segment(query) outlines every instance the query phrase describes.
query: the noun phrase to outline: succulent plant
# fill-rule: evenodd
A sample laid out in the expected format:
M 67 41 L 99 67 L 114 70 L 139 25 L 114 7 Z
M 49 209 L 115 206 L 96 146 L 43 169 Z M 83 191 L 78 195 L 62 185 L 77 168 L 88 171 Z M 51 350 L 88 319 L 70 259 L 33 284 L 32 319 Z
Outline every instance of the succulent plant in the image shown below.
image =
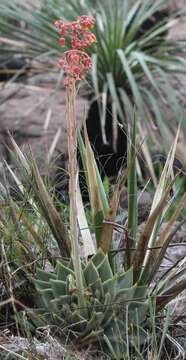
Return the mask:
M 45 312 L 43 316 L 47 318 L 47 323 L 50 324 L 49 316 L 53 325 L 59 325 L 62 330 L 67 330 L 69 339 L 77 346 L 83 346 L 94 342 L 102 344 L 102 349 L 104 345 L 103 341 L 113 343 L 118 329 L 123 340 L 125 337 L 126 329 L 134 332 L 134 328 L 146 320 L 147 304 L 146 295 L 147 289 L 133 284 L 133 269 L 131 268 L 125 272 L 114 272 L 108 257 L 101 249 L 98 249 L 95 255 L 89 260 L 87 264 L 82 266 L 84 285 L 84 295 L 86 303 L 86 308 L 78 308 L 78 301 L 77 290 L 75 282 L 75 276 L 72 261 L 58 261 L 54 273 L 48 273 L 38 268 L 35 283 L 36 287 L 43 301 L 43 305 Z M 126 315 L 126 311 L 129 317 L 124 321 Z M 136 312 L 139 314 L 136 321 Z M 128 322 L 128 329 L 125 327 Z M 117 346 L 119 343 L 117 336 Z

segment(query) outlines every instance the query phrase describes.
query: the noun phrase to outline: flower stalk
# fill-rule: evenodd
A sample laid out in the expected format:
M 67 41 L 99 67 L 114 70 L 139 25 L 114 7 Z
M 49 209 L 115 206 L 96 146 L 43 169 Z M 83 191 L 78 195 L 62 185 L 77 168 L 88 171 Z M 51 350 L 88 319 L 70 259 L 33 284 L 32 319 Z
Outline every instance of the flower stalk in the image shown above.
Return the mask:
M 75 85 L 75 81 L 73 81 L 70 86 L 66 86 L 66 107 L 67 125 L 68 143 L 69 165 L 68 163 L 69 179 L 69 188 L 70 210 L 70 235 L 72 251 L 72 257 L 74 265 L 76 280 L 76 285 L 80 307 L 84 307 L 84 289 L 83 284 L 81 263 L 80 256 L 78 240 L 77 208 L 76 200 L 77 184 L 78 177 L 77 164 L 77 126 L 76 122 L 75 101 L 76 92 Z
M 65 46 L 66 41 L 65 36 L 70 32 L 71 40 L 71 49 L 64 52 L 59 62 L 59 66 L 63 69 L 65 77 L 64 84 L 66 88 L 66 111 L 67 123 L 68 145 L 68 149 L 69 163 L 68 167 L 69 175 L 69 189 L 70 211 L 70 235 L 72 252 L 72 256 L 76 281 L 76 290 L 78 298 L 78 306 L 85 310 L 86 304 L 84 293 L 83 279 L 80 255 L 78 238 L 79 233 L 77 219 L 77 208 L 76 197 L 78 176 L 77 157 L 77 128 L 75 103 L 76 95 L 76 81 L 82 80 L 86 72 L 91 71 L 92 63 L 90 56 L 83 50 L 88 46 L 92 44 L 96 40 L 95 35 L 90 32 L 90 28 L 94 25 L 95 21 L 91 16 L 80 16 L 76 21 L 65 23 L 60 20 L 56 21 L 55 24 L 60 34 L 60 42 L 61 46 Z

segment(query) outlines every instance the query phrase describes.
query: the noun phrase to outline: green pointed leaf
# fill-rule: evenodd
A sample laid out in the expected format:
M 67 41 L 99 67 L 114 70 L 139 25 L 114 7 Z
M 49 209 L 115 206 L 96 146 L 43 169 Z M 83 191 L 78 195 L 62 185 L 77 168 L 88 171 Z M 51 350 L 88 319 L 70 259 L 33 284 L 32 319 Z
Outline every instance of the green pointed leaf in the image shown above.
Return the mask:
M 146 286 L 136 286 L 135 292 L 134 295 L 134 299 L 136 299 L 140 301 L 140 299 L 143 301 L 145 301 L 147 296 L 148 287 Z
M 132 162 L 132 165 L 129 170 L 128 177 L 128 230 L 130 242 L 130 246 L 128 247 L 135 248 L 136 244 L 137 222 L 137 181 L 136 160 L 136 137 L 137 133 L 136 122 L 136 115 L 134 111 L 132 121 L 132 127 L 130 137 L 128 137 L 128 163 Z M 127 260 L 128 266 L 131 266 L 131 259 L 134 255 L 134 251 L 127 255 L 129 258 Z
M 35 283 L 36 288 L 38 291 L 46 289 L 50 289 L 51 285 L 50 287 L 50 282 L 48 282 L 41 280 L 34 280 L 34 285 Z
M 141 111 L 142 113 L 143 107 L 143 103 L 141 95 L 133 73 L 130 67 L 129 62 L 126 57 L 124 52 L 122 49 L 118 49 L 117 52 L 121 61 L 122 65 L 123 65 L 123 69 L 125 72 L 134 97 L 136 105 Z
M 117 112 L 122 120 L 123 114 L 120 103 L 117 93 L 117 92 L 114 79 L 112 73 L 107 73 L 106 75 L 107 77 L 108 85 L 111 95 L 113 99 L 113 101 L 116 106 Z
M 118 359 L 117 353 L 115 351 L 115 346 L 113 346 L 112 342 L 110 340 L 110 336 L 108 336 L 105 334 L 104 333 L 103 338 L 105 342 L 108 347 L 109 351 L 112 356 L 113 359 Z
M 160 96 L 160 90 L 157 84 L 152 72 L 148 66 L 148 63 L 147 65 L 145 54 L 141 52 L 134 51 L 132 54 L 132 57 L 136 58 L 139 62 L 141 66 L 144 71 L 144 73 L 147 77 L 149 81 L 155 89 L 159 94 Z
M 107 254 L 103 260 L 100 265 L 97 266 L 97 269 L 99 273 L 100 277 L 103 282 L 107 280 L 108 280 L 113 277 L 113 272 L 111 267 L 110 264 L 108 257 L 108 256 Z
M 104 191 L 104 186 L 102 181 L 101 178 L 97 164 L 94 157 L 94 166 L 100 191 L 100 195 L 103 207 L 104 213 L 105 214 L 107 213 L 109 205 L 108 206 L 108 201 L 105 190 Z M 88 177 L 86 159 L 86 151 L 84 143 L 80 131 L 78 133 L 78 142 L 80 153 L 81 158 L 83 165 L 83 167 L 86 178 L 87 185 L 89 184 L 88 181 Z
M 149 308 L 149 304 L 148 299 L 146 302 L 138 304 L 134 303 L 129 304 L 129 322 L 130 322 L 139 326 L 139 324 L 140 324 L 146 320 Z
M 129 288 L 133 286 L 133 268 L 130 268 L 129 270 L 124 273 L 118 275 L 117 278 L 117 288 L 120 289 Z
M 95 296 L 97 297 L 95 298 L 102 299 L 103 299 L 104 295 L 104 292 L 101 279 L 99 277 L 93 284 L 89 285 L 94 295 Z
M 92 309 L 93 313 L 94 311 L 97 312 L 102 312 L 103 308 L 103 304 L 102 303 L 98 298 L 93 298 L 95 299 L 91 299 L 93 300 L 92 303 L 93 304 Z
M 94 311 L 92 314 L 91 318 L 88 323 L 83 334 L 81 335 L 84 336 L 87 334 L 87 333 L 92 331 L 93 330 L 98 330 L 102 321 L 104 316 L 102 312 L 100 312 Z
M 126 304 L 132 300 L 133 300 L 133 298 L 136 288 L 136 286 L 133 286 L 133 287 L 126 289 L 122 289 L 117 292 L 115 299 L 115 301 L 119 301 L 120 303 L 120 301 L 126 303 Z
M 117 293 L 117 277 L 116 275 L 114 276 L 108 280 L 103 283 L 103 288 L 106 295 L 107 292 L 110 293 L 111 297 L 114 298 L 115 298 L 115 297 Z
M 112 320 L 114 315 L 113 308 L 112 299 L 111 294 L 107 292 L 105 295 L 105 299 L 103 308 L 104 312 L 103 324 L 104 324 L 103 326 L 105 327 L 109 325 L 109 324 Z
M 57 308 L 61 309 L 64 304 L 70 304 L 71 302 L 71 295 L 62 295 L 58 298 L 52 299 L 51 298 L 50 303 L 55 309 Z
M 100 329 L 96 331 L 94 330 L 86 336 L 82 338 L 80 337 L 79 336 L 76 342 L 78 344 L 79 342 L 79 344 L 83 343 L 83 345 L 84 345 L 96 342 L 97 341 L 100 339 L 100 341 L 103 334 L 104 330 L 102 329 Z
M 42 289 L 44 290 L 39 290 L 40 295 L 41 293 L 42 299 L 43 301 L 45 306 L 48 308 L 50 308 L 50 301 L 54 299 L 53 291 L 50 289 Z
M 78 310 L 78 309 L 72 312 L 71 311 L 70 317 L 68 313 L 68 323 L 69 321 L 71 325 L 68 326 L 68 328 L 74 331 L 77 331 L 78 333 L 82 333 L 87 325 L 88 322 L 87 319 L 86 319 L 80 315 L 80 313 Z
M 87 286 L 88 286 L 95 283 L 99 278 L 99 274 L 98 271 L 95 266 L 92 262 L 93 261 L 89 261 L 86 267 L 83 272 Z
M 38 280 L 49 282 L 50 279 L 56 279 L 57 277 L 55 273 L 49 273 L 43 270 L 38 268 L 36 274 L 36 278 L 37 276 Z
M 55 297 L 57 298 L 62 295 L 65 295 L 66 291 L 66 282 L 64 281 L 51 279 L 50 282 L 53 292 Z
M 99 248 L 94 256 L 92 256 L 91 260 L 94 264 L 96 267 L 102 262 L 105 257 L 105 255 L 102 249 L 100 248 Z
M 101 239 L 103 227 L 104 213 L 101 209 L 100 211 L 95 214 L 94 217 L 95 233 L 96 237 L 97 247 L 100 247 L 101 245 Z
M 58 261 L 57 260 L 56 271 L 57 275 L 57 279 L 60 280 L 65 281 L 68 275 L 72 275 L 74 278 L 74 272 L 69 268 L 65 266 L 62 262 Z

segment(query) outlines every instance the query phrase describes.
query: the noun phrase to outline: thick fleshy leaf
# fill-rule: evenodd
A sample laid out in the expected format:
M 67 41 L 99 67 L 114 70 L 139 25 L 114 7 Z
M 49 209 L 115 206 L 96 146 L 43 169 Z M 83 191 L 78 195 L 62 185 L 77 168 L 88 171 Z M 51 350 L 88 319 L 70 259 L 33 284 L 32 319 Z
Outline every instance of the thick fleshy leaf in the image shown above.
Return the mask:
M 37 269 L 36 275 L 38 279 L 46 282 L 49 282 L 50 279 L 56 279 L 57 277 L 58 276 L 54 273 L 50 273 L 38 268 Z
M 84 273 L 85 280 L 87 285 L 88 286 L 95 283 L 100 277 L 99 276 L 98 270 L 97 269 L 91 260 L 90 260 L 85 268 L 83 273 Z
M 92 315 L 87 325 L 83 334 L 81 335 L 84 336 L 88 333 L 93 330 L 98 330 L 102 321 L 104 316 L 102 312 L 98 312 L 94 311 L 92 314 Z
M 109 324 L 113 319 L 113 318 L 115 315 L 113 311 L 112 301 L 113 301 L 110 293 L 108 291 L 105 295 L 105 299 L 103 308 L 104 314 L 103 322 L 104 326 L 103 324 L 104 327 L 109 326 Z
M 100 300 L 104 298 L 104 292 L 102 282 L 100 278 L 98 279 L 94 282 L 95 283 L 89 284 L 89 286 L 93 293 L 93 296 L 97 296 L 95 297 L 98 298 Z
M 108 260 L 108 255 L 106 255 L 102 262 L 97 266 L 97 269 L 99 273 L 100 277 L 103 282 L 110 279 L 111 277 L 112 279 L 113 274 L 112 269 L 110 265 L 109 258 Z
M 117 294 L 120 292 L 117 292 L 117 276 L 113 276 L 113 277 L 105 281 L 103 284 L 104 293 L 106 294 L 107 292 L 111 295 L 112 299 L 114 299 L 116 295 Z
M 74 278 L 74 273 L 70 268 L 65 266 L 62 262 L 58 261 L 57 260 L 56 271 L 57 275 L 57 279 L 60 280 L 65 281 L 68 275 L 72 275 Z
M 66 283 L 65 281 L 50 279 L 50 282 L 53 293 L 56 298 L 62 295 L 65 295 L 66 293 Z
M 133 286 L 133 268 L 130 268 L 129 270 L 124 273 L 123 273 L 120 275 L 118 275 L 117 280 L 117 285 L 118 289 L 120 289 L 129 288 Z
M 49 289 L 45 289 L 39 290 L 39 292 L 42 297 L 42 299 L 46 308 L 50 308 L 50 301 L 54 299 L 53 290 L 52 292 L 51 288 Z
M 128 303 L 129 301 L 129 304 L 132 299 L 133 301 L 133 297 L 135 293 L 136 287 L 137 286 L 133 286 L 133 287 L 127 289 L 123 289 L 123 288 L 118 291 L 115 298 L 116 303 L 117 301 L 122 303 L 124 305 Z
M 46 282 L 48 281 L 38 280 L 34 280 L 34 283 L 38 291 L 44 289 L 50 289 L 50 281 Z
M 100 248 L 99 248 L 96 253 L 91 259 L 91 260 L 94 264 L 96 267 L 104 260 L 105 256 L 105 255 L 102 249 Z
M 146 286 L 140 286 L 136 285 L 136 287 L 134 295 L 134 300 L 137 301 L 145 301 L 148 294 L 148 287 Z
M 50 304 L 54 309 L 59 311 L 59 310 L 61 311 L 62 310 L 62 306 L 65 304 L 70 304 L 71 302 L 71 295 L 60 295 L 60 296 L 51 300 L 50 299 Z
M 141 303 L 135 303 L 135 302 L 130 304 L 129 307 L 129 321 L 138 326 L 146 320 L 148 312 L 149 306 L 148 300 Z

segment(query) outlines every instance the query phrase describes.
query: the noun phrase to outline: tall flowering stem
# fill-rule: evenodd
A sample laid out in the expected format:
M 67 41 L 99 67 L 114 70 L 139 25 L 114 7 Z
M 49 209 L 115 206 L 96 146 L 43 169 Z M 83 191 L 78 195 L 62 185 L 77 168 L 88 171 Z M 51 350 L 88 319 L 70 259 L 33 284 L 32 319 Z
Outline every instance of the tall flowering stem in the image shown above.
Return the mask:
M 92 66 L 92 62 L 90 57 L 85 51 L 86 48 L 96 41 L 95 35 L 91 33 L 90 29 L 94 25 L 95 21 L 93 17 L 89 16 L 80 16 L 76 21 L 65 23 L 61 20 L 56 21 L 55 25 L 60 34 L 60 42 L 61 46 L 65 46 L 66 42 L 66 36 L 70 34 L 71 42 L 71 50 L 65 51 L 59 61 L 59 66 L 63 69 L 65 77 L 64 84 L 66 88 L 66 112 L 67 122 L 68 144 L 69 166 L 69 187 L 70 209 L 70 233 L 72 252 L 72 256 L 76 279 L 76 289 L 79 303 L 78 305 L 83 308 L 85 307 L 85 300 L 81 264 L 78 237 L 77 210 L 76 200 L 77 184 L 78 171 L 77 170 L 77 128 L 75 103 L 76 95 L 76 82 L 83 79 L 86 73 L 90 71 Z

